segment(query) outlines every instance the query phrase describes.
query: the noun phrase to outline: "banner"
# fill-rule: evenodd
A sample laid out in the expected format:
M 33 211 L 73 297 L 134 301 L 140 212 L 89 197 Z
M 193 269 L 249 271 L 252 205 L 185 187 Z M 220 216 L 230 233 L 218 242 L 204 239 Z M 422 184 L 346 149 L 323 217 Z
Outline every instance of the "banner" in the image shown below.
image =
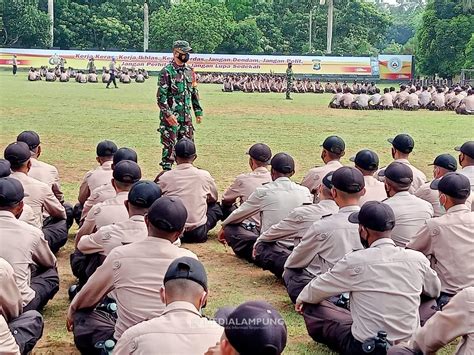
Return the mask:
M 233 55 L 209 54 L 192 54 L 189 64 L 198 72 L 253 73 L 270 73 L 285 74 L 288 62 L 292 62 L 294 75 L 307 75 L 347 77 L 369 77 L 376 79 L 380 78 L 389 80 L 408 79 L 412 78 L 412 56 L 389 56 L 383 55 L 376 57 L 345 57 L 311 56 Z M 17 55 L 17 61 L 20 68 L 38 67 L 45 66 L 53 67 L 59 64 L 61 58 L 65 59 L 65 67 L 71 67 L 75 69 L 86 69 L 89 58 L 94 58 L 96 69 L 107 67 L 112 58 L 116 59 L 118 66 L 127 67 L 144 68 L 149 71 L 158 71 L 172 60 L 172 55 L 168 53 L 132 52 L 112 52 L 67 50 L 16 49 L 0 48 L 0 67 L 11 66 L 13 54 Z

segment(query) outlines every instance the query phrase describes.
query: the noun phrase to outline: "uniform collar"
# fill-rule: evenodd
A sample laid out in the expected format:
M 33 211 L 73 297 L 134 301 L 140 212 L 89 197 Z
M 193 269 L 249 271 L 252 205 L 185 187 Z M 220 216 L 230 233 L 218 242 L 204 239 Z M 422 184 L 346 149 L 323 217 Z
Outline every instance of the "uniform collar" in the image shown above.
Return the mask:
M 157 237 L 147 236 L 145 240 L 146 241 L 148 241 L 156 243 L 160 243 L 166 245 L 173 245 L 170 241 L 162 238 Z
M 112 165 L 113 161 L 111 160 L 109 161 L 107 161 L 103 163 L 100 167 L 105 170 L 112 170 Z
M 188 169 L 193 167 L 195 166 L 191 163 L 181 163 L 176 166 L 176 169 L 181 170 Z
M 356 212 L 360 210 L 360 206 L 356 205 L 352 205 L 350 206 L 346 206 L 339 209 L 339 213 L 349 213 Z
M 129 218 L 129 219 L 133 221 L 140 222 L 144 222 L 144 216 L 142 215 L 134 215 Z
M 447 214 L 449 214 L 464 211 L 469 212 L 470 210 L 470 208 L 465 204 L 461 204 L 453 206 L 446 211 Z
M 332 160 L 326 163 L 326 165 L 342 165 L 339 160 L 335 159 L 336 160 Z
M 411 165 L 409 161 L 406 159 L 395 159 L 394 162 L 399 162 L 404 164 Z
M 473 170 L 474 172 L 474 165 L 470 166 L 467 166 L 461 169 L 461 171 L 468 171 Z
M 275 178 L 274 182 L 282 182 L 284 181 L 291 182 L 290 178 L 286 177 L 280 177 L 276 179 Z
M 28 175 L 23 172 L 15 171 L 14 173 L 12 170 L 11 176 L 16 177 L 19 179 L 21 179 L 27 177 Z
M 171 63 L 173 67 L 173 68 L 177 70 L 183 70 L 186 66 L 186 64 L 181 65 L 181 66 L 177 64 L 173 59 Z
M 116 197 L 121 196 L 127 195 L 125 196 L 129 197 L 128 196 L 129 191 L 122 191 L 117 193 L 116 192 Z
M 267 168 L 265 167 L 259 167 L 255 169 L 252 171 L 255 173 L 267 173 L 269 172 Z
M 410 191 L 399 191 L 401 192 L 397 192 L 394 196 L 393 194 L 392 198 L 396 196 L 408 196 L 412 195 L 408 192 Z
M 16 219 L 14 215 L 9 211 L 0 211 L 0 217 L 5 218 L 11 218 Z
M 394 241 L 390 238 L 382 238 L 376 241 L 371 244 L 370 248 L 377 247 L 381 245 L 391 245 L 395 246 L 395 245 Z
M 194 305 L 188 302 L 182 301 L 176 301 L 167 305 L 164 310 L 162 314 L 162 316 L 168 313 L 175 311 L 186 311 L 194 314 L 199 317 L 202 317 L 201 313 L 196 309 Z

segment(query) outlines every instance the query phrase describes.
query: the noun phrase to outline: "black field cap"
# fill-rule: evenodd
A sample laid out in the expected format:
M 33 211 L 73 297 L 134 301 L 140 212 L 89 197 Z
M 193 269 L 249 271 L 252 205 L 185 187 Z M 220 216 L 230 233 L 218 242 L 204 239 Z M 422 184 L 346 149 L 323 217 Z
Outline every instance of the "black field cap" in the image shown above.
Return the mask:
M 137 163 L 133 161 L 127 160 L 123 160 L 114 166 L 113 174 L 113 178 L 118 181 L 124 183 L 135 183 L 141 179 L 141 170 Z
M 133 185 L 129 191 L 128 196 L 128 200 L 132 205 L 143 208 L 149 208 L 161 195 L 161 190 L 159 186 L 155 183 L 151 181 L 143 180 L 137 182 Z
M 457 151 L 459 151 L 470 157 L 474 159 L 474 141 L 467 141 L 469 142 L 465 142 L 462 146 L 453 148 Z
M 196 149 L 195 145 L 192 140 L 191 140 L 187 138 L 183 138 L 177 142 L 175 146 L 175 154 L 177 157 L 184 158 L 188 158 L 192 157 L 197 154 L 196 153 Z
M 378 201 L 369 201 L 364 203 L 359 212 L 355 212 L 349 215 L 348 219 L 350 223 L 355 223 L 360 224 L 369 229 L 382 232 L 394 229 L 395 223 L 395 218 L 394 213 L 392 209 L 389 205 L 382 203 Z
M 341 154 L 344 152 L 345 148 L 345 143 L 342 138 L 341 138 L 337 136 L 328 136 L 324 141 L 322 145 L 323 148 L 335 154 Z
M 361 172 L 357 169 L 352 167 L 342 167 L 333 172 L 332 177 L 329 178 L 333 185 L 333 187 L 344 192 L 351 193 L 356 193 L 361 191 L 365 186 L 365 182 L 364 177 Z
M 203 287 L 206 292 L 208 290 L 207 275 L 205 269 L 203 265 L 199 260 L 189 257 L 181 257 L 174 260 L 169 266 L 165 274 L 164 278 L 164 282 L 165 288 L 167 282 L 172 280 L 183 279 L 194 281 Z
M 137 153 L 132 149 L 124 147 L 118 149 L 113 156 L 113 164 L 115 165 L 124 160 L 128 160 L 132 161 L 137 162 Z
M 9 161 L 12 165 L 16 165 L 24 163 L 31 158 L 31 153 L 29 148 L 27 144 L 23 142 L 14 142 L 7 146 L 4 152 L 5 159 Z
M 413 173 L 408 165 L 400 162 L 393 162 L 383 170 L 380 171 L 378 175 L 380 176 L 384 176 L 388 179 L 396 183 L 404 185 L 410 185 L 413 181 Z
M 272 157 L 272 153 L 270 147 L 265 144 L 261 143 L 257 143 L 257 144 L 252 145 L 247 153 L 252 158 L 258 161 L 268 163 Z
M 358 152 L 355 157 L 351 157 L 350 160 L 354 162 L 356 166 L 360 167 L 362 169 L 370 171 L 374 171 L 378 169 L 379 164 L 379 160 L 378 155 L 374 152 L 370 150 L 365 149 Z
M 5 159 L 0 159 L 0 178 L 6 177 L 10 175 L 11 173 L 11 165 L 9 161 Z
M 184 205 L 180 199 L 176 197 L 162 196 L 152 204 L 148 211 L 148 220 L 154 227 L 167 232 L 173 232 L 180 231 L 184 228 L 188 214 Z
M 448 196 L 458 199 L 463 199 L 467 198 L 470 194 L 471 188 L 469 179 L 465 175 L 455 172 L 450 172 L 445 174 L 442 178 L 434 180 L 430 183 L 430 188 L 434 190 L 438 190 Z
M 322 183 L 326 188 L 331 189 L 334 187 L 332 181 L 333 170 L 323 177 L 322 182 Z
M 271 165 L 272 169 L 280 173 L 287 174 L 291 173 L 295 171 L 295 164 L 294 160 L 289 154 L 283 153 L 276 153 L 271 160 Z
M 406 154 L 411 153 L 414 147 L 414 141 L 412 137 L 410 135 L 406 134 L 399 134 L 394 138 L 389 138 L 387 141 L 392 144 L 393 147 L 399 151 Z
M 242 304 L 230 313 L 224 323 L 224 332 L 226 337 L 230 343 L 240 355 L 255 355 L 253 354 L 277 355 L 282 353 L 286 346 L 287 340 L 287 330 L 286 325 L 282 317 L 277 310 L 267 303 L 262 301 L 250 301 Z
M 23 200 L 24 196 L 24 190 L 22 185 L 17 179 L 8 177 L 0 178 L 0 206 L 3 207 L 12 206 Z
M 452 171 L 456 171 L 457 169 L 457 162 L 455 158 L 449 154 L 442 154 L 437 156 L 432 164 L 428 164 L 428 165 L 432 165 L 444 168 L 445 169 Z
M 96 153 L 98 157 L 107 157 L 112 156 L 116 153 L 117 149 L 117 147 L 115 143 L 111 141 L 107 140 L 103 140 L 105 141 L 102 141 L 98 144 L 96 149 Z
M 36 148 L 40 145 L 40 138 L 38 134 L 36 132 L 32 131 L 24 131 L 17 136 L 17 141 L 26 143 L 28 145 L 30 150 L 34 150 Z

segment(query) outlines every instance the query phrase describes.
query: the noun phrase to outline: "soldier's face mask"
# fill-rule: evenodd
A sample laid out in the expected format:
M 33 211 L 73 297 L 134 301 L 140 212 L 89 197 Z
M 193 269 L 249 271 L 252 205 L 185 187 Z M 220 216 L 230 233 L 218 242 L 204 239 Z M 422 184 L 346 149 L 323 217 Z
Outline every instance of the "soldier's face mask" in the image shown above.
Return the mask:
M 188 61 L 190 57 L 189 53 L 178 53 L 178 59 L 184 63 L 188 62 Z
M 368 238 L 368 234 L 366 230 L 363 226 L 359 225 L 359 231 L 360 241 L 363 247 L 367 249 L 368 248 L 369 248 Z
M 439 199 L 441 211 L 445 214 L 446 212 L 445 203 L 446 205 L 446 195 L 442 194 L 444 193 L 439 193 Z

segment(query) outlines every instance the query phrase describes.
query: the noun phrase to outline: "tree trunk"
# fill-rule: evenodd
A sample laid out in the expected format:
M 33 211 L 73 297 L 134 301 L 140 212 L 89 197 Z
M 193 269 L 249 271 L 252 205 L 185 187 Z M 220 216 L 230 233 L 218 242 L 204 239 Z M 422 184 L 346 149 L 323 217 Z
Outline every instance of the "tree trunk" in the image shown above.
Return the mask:
M 49 47 L 53 47 L 54 45 L 54 0 L 48 0 L 48 16 L 50 20 L 50 27 L 49 32 L 50 36 L 49 41 Z
M 326 49 L 327 54 L 331 54 L 332 50 L 332 41 L 333 23 L 333 19 L 334 5 L 333 0 L 327 0 L 328 12 L 327 36 L 327 51 Z
M 143 8 L 144 12 L 144 28 L 143 47 L 143 51 L 146 52 L 148 51 L 149 41 L 149 12 L 148 5 L 145 1 Z

